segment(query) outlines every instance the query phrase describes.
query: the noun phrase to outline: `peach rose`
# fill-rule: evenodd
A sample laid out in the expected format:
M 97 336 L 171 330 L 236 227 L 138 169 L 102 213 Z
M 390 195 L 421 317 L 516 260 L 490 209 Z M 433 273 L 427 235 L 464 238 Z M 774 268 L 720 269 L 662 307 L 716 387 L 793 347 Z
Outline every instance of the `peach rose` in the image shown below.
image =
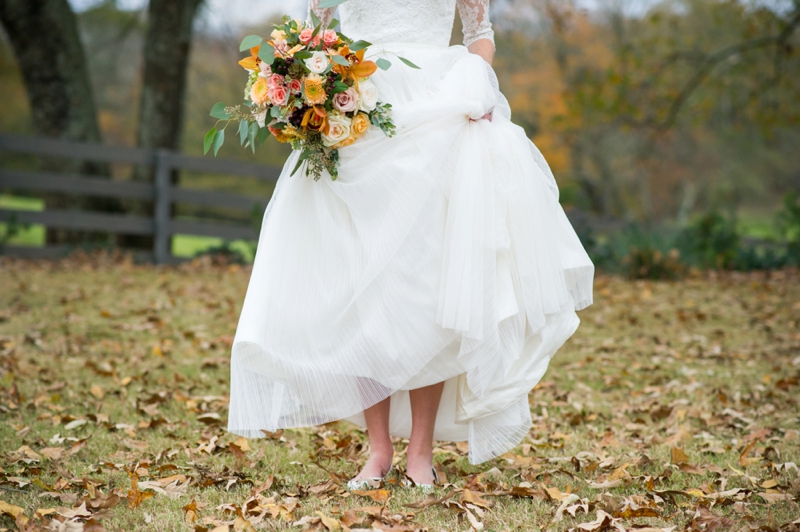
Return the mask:
M 284 86 L 285 77 L 278 74 L 274 74 L 268 78 L 268 85 L 270 89 L 272 89 L 280 86 Z
M 296 93 L 300 92 L 300 91 L 302 87 L 302 82 L 298 79 L 290 79 L 287 84 L 287 86 L 291 92 Z
M 323 41 L 326 47 L 330 47 L 337 43 L 339 39 L 337 34 L 336 34 L 335 30 L 329 30 L 324 31 L 323 37 Z
M 281 85 L 276 87 L 270 88 L 268 95 L 273 104 L 282 106 L 286 104 L 288 100 L 288 91 L 285 86 Z
M 300 32 L 299 37 L 300 42 L 304 44 L 308 44 L 311 41 L 313 32 L 313 28 L 305 28 Z

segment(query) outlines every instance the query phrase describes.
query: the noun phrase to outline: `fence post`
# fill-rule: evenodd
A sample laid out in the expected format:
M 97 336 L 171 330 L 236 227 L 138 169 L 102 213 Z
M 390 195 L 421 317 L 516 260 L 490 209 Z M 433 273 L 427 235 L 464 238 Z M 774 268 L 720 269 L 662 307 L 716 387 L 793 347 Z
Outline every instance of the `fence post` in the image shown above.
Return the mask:
M 170 247 L 171 241 L 170 227 L 171 195 L 171 174 L 172 168 L 169 162 L 168 153 L 162 150 L 156 150 L 155 159 L 156 166 L 154 196 L 155 194 L 154 217 L 154 260 L 156 264 L 165 264 L 169 262 L 171 251 Z

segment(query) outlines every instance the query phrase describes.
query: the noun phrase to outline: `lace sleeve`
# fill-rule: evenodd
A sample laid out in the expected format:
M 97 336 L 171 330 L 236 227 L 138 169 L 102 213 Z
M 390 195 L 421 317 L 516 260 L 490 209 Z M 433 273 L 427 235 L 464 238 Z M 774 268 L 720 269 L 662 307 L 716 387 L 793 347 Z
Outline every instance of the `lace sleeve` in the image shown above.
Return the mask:
M 489 39 L 494 45 L 494 35 L 489 17 L 489 0 L 457 0 L 457 5 L 463 28 L 463 42 L 466 47 L 480 39 Z
M 319 8 L 318 6 L 321 0 L 309 0 L 306 20 L 310 25 L 311 21 L 311 12 L 312 10 L 323 23 L 323 27 L 327 27 L 327 26 L 333 18 L 335 8 Z

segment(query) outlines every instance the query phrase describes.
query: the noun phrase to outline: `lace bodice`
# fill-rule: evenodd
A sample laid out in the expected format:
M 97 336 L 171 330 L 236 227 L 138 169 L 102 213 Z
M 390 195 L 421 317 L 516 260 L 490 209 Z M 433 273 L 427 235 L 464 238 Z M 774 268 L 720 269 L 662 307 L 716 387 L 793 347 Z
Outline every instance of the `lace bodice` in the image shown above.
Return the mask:
M 349 0 L 339 6 L 342 30 L 348 37 L 367 40 L 372 43 L 391 42 L 411 42 L 444 46 L 449 44 L 456 6 L 462 21 L 464 46 L 468 46 L 479 39 L 487 39 L 494 43 L 493 32 L 489 18 L 489 0 Z M 321 9 L 317 7 L 320 0 L 310 0 L 309 6 L 322 20 L 329 21 L 333 16 L 334 9 Z

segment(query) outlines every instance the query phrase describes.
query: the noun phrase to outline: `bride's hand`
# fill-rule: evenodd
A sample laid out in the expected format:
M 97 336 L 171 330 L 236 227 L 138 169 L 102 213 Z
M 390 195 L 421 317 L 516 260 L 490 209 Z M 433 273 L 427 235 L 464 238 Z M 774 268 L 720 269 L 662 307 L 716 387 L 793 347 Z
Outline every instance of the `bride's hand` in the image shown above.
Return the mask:
M 493 117 L 493 110 L 491 110 L 488 112 L 479 119 L 478 120 L 486 119 L 487 120 L 491 122 Z M 475 119 L 469 119 L 472 121 L 478 121 Z
M 493 42 L 488 39 L 479 39 L 468 46 L 470 52 L 480 56 L 491 66 L 494 57 L 495 49 Z

